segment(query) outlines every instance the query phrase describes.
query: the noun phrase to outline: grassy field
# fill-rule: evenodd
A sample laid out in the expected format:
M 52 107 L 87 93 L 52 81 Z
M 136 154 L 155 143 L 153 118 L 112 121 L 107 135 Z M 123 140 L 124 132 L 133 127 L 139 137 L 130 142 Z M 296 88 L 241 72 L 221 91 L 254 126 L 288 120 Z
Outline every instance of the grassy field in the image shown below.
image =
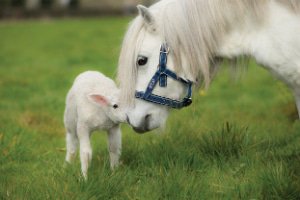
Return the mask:
M 101 19 L 89 19 L 0 22 L 0 199 L 154 199 L 300 199 L 300 123 L 296 118 L 296 111 L 292 95 L 288 89 L 264 70 L 251 63 L 247 72 L 236 81 L 230 76 L 230 69 L 223 67 L 208 92 L 194 92 L 194 102 L 189 108 L 172 112 L 165 129 L 162 133 L 155 132 L 139 135 L 135 133 L 126 125 L 122 126 L 123 138 L 122 166 L 113 173 L 109 168 L 109 159 L 107 150 L 105 133 L 92 135 L 94 153 L 88 183 L 81 179 L 79 160 L 67 168 L 63 168 L 65 153 L 64 127 L 62 121 L 66 93 L 76 75 L 85 70 L 100 70 L 111 77 L 115 77 L 119 49 L 129 18 L 103 18 Z

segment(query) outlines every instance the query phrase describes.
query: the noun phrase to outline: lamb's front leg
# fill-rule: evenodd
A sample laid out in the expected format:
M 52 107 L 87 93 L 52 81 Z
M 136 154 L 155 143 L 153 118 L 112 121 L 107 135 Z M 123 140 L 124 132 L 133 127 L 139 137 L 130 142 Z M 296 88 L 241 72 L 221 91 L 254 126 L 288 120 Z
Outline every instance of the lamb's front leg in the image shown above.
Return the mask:
M 90 162 L 91 162 L 92 154 L 92 150 L 90 142 L 90 133 L 88 128 L 86 125 L 82 124 L 79 123 L 77 126 L 77 132 L 79 140 L 80 146 L 80 153 L 81 167 L 82 173 L 85 179 L 87 179 L 87 174 Z
M 114 126 L 116 127 L 111 128 L 108 132 L 109 143 L 108 146 L 110 158 L 110 163 L 111 169 L 113 169 L 119 165 L 119 158 L 121 154 L 121 133 L 120 126 L 118 125 Z

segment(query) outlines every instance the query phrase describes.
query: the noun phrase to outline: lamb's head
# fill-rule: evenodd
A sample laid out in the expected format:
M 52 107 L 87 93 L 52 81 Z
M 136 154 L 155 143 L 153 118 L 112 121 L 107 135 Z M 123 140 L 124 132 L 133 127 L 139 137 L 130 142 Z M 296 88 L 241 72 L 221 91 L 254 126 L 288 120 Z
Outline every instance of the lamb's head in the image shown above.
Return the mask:
M 108 95 L 93 93 L 87 95 L 89 100 L 102 108 L 110 119 L 115 122 L 117 123 L 126 121 L 126 118 L 125 109 L 121 107 L 120 106 L 118 95 L 118 93 L 112 95 Z

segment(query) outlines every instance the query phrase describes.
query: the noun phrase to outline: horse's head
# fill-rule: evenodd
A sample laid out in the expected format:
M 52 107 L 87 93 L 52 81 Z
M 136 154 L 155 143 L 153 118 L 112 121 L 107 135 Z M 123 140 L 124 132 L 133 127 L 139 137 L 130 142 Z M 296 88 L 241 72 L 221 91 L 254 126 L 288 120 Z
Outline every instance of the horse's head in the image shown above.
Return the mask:
M 168 47 L 164 46 L 163 53 L 161 47 L 166 41 L 162 33 L 157 17 L 161 13 L 150 10 L 143 6 L 138 6 L 139 16 L 133 23 L 129 29 L 125 38 L 123 45 L 119 63 L 119 80 L 121 83 L 121 90 L 127 97 L 130 96 L 131 106 L 127 114 L 127 122 L 133 127 L 136 132 L 143 133 L 163 126 L 167 118 L 170 107 L 180 108 L 185 106 L 190 103 L 189 96 L 184 96 L 190 88 L 190 82 L 180 77 L 186 77 L 179 70 L 175 69 L 173 51 L 168 52 Z M 167 73 L 164 78 L 157 72 L 161 65 L 166 65 Z M 140 27 L 133 27 L 140 23 Z M 165 59 L 165 63 L 163 63 L 162 59 Z M 138 31 L 132 29 L 139 29 Z

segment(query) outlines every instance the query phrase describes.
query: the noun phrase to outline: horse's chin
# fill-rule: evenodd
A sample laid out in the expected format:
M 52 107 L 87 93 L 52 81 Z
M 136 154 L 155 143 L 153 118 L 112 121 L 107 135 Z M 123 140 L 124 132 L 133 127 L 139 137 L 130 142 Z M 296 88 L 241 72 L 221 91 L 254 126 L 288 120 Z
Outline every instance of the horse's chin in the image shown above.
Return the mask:
M 143 134 L 148 132 L 151 130 L 145 129 L 144 129 L 133 127 L 133 129 L 136 133 L 141 134 Z
M 160 128 L 160 126 L 156 125 L 158 126 L 148 127 L 132 127 L 135 132 L 139 134 L 143 134 L 151 131 L 155 129 Z

